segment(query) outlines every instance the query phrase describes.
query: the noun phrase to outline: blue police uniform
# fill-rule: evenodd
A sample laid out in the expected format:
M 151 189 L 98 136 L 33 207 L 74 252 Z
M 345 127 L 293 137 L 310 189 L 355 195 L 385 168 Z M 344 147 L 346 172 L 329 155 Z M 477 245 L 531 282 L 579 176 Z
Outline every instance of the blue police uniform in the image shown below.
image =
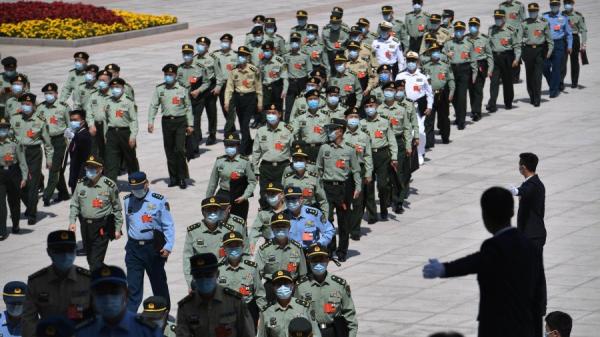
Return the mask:
M 300 213 L 298 217 L 296 217 L 289 211 L 291 227 L 290 230 L 290 239 L 291 239 L 301 244 L 303 248 L 307 248 L 312 244 L 317 243 L 325 247 L 329 245 L 335 234 L 335 229 L 324 213 L 318 209 L 310 206 L 303 205 Z
M 146 322 L 140 317 L 139 317 L 133 312 L 126 310 L 125 314 L 119 323 L 115 326 L 108 325 L 103 318 L 99 316 L 82 324 L 77 330 L 74 337 L 104 337 L 108 336 L 115 337 L 162 337 L 162 333 L 150 323 Z
M 143 298 L 143 287 L 144 271 L 148 274 L 154 296 L 163 296 L 171 304 L 164 265 L 167 260 L 159 254 L 159 248 L 155 247 L 154 231 L 163 232 L 166 242 L 162 248 L 172 252 L 174 241 L 174 225 L 166 197 L 148 190 L 144 198 L 139 199 L 132 194 L 125 196 L 124 207 L 126 211 L 126 222 L 128 238 L 125 261 L 127 269 L 127 280 L 129 291 L 128 310 L 136 312 Z
M 9 326 L 8 321 L 7 313 L 6 311 L 2 313 L 0 313 L 0 337 L 12 337 L 21 336 L 21 327 L 20 320 L 14 324 L 10 324 Z
M 568 17 L 559 12 L 555 13 L 547 12 L 542 15 L 548 22 L 550 29 L 552 38 L 554 42 L 554 48 L 551 57 L 545 60 L 544 69 L 544 76 L 548 82 L 550 97 L 552 98 L 558 96 L 560 92 L 561 70 L 562 62 L 565 55 L 566 49 L 571 49 L 573 44 L 572 30 L 570 26 Z M 565 47 L 565 39 L 567 47 Z

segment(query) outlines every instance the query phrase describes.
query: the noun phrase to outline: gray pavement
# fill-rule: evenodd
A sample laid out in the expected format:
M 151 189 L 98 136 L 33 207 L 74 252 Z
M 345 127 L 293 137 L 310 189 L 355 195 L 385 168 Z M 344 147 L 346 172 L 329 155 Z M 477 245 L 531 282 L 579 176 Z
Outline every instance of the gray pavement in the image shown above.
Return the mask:
M 331 270 L 350 281 L 359 319 L 359 336 L 425 336 L 434 331 L 456 330 L 468 336 L 475 336 L 477 324 L 478 289 L 475 277 L 430 281 L 421 278 L 421 268 L 428 258 L 453 259 L 475 251 L 488 235 L 480 221 L 479 198 L 484 189 L 493 185 L 506 186 L 522 182 L 517 169 L 518 153 L 528 151 L 536 152 L 541 159 L 538 171 L 547 188 L 546 221 L 549 235 L 545 251 L 546 274 L 548 281 L 548 310 L 562 310 L 572 314 L 574 321 L 573 336 L 597 336 L 600 328 L 600 116 L 597 111 L 600 82 L 595 75 L 600 71 L 595 55 L 600 55 L 600 41 L 595 33 L 600 19 L 600 4 L 593 0 L 577 1 L 576 9 L 584 14 L 590 31 L 589 53 L 592 64 L 583 68 L 580 81 L 584 89 L 568 89 L 558 98 L 543 102 L 541 108 L 534 108 L 527 103 L 525 83 L 516 85 L 516 108 L 510 111 L 501 110 L 462 131 L 452 130 L 450 145 L 439 145 L 427 155 L 428 161 L 414 176 L 414 192 L 410 197 L 410 208 L 405 214 L 371 226 L 363 224 L 364 237 L 358 242 L 351 242 L 351 258 L 339 268 Z M 250 2 L 227 0 L 206 6 L 204 2 L 185 0 L 176 2 L 131 0 L 94 2 L 105 6 L 154 13 L 171 13 L 190 23 L 190 30 L 88 47 L 92 63 L 102 65 L 112 62 L 120 64 L 122 76 L 134 86 L 140 111 L 139 157 L 141 166 L 149 175 L 153 190 L 169 197 L 176 224 L 176 246 L 166 266 L 173 302 L 182 298 L 187 291 L 182 272 L 182 247 L 187 226 L 201 219 L 200 206 L 214 159 L 223 152 L 220 144 L 210 147 L 189 166 L 194 185 L 184 191 L 166 188 L 167 173 L 160 131 L 150 135 L 145 130 L 148 103 L 154 87 L 162 78 L 160 70 L 165 63 L 180 61 L 180 44 L 192 41 L 201 34 L 206 34 L 215 42 L 225 30 L 233 34 L 235 47 L 241 42 L 255 12 L 276 17 L 284 37 L 295 20 L 293 15 L 296 9 L 308 9 L 311 23 L 325 24 L 332 5 L 342 5 L 346 11 L 344 22 L 353 23 L 360 16 L 367 16 L 374 26 L 379 20 L 379 8 L 386 3 L 379 1 L 272 1 Z M 0 284 L 17 279 L 26 280 L 27 275 L 50 263 L 44 250 L 47 232 L 67 227 L 68 203 L 46 207 L 39 207 L 44 217 L 36 226 L 28 226 L 22 220 L 22 234 L 12 236 L 0 244 Z M 30 76 L 34 94 L 46 83 L 53 81 L 62 84 L 72 63 L 73 49 L 12 46 L 0 46 L 0 54 L 19 56 L 21 70 Z M 426 2 L 425 11 L 440 12 L 442 8 L 454 8 L 458 20 L 480 15 L 485 26 L 490 23 L 495 1 L 462 2 L 455 0 L 443 0 L 435 3 Z M 106 263 L 124 266 L 124 239 L 110 244 Z M 406 0 L 401 7 L 395 3 L 397 15 L 402 18 L 410 3 Z M 254 201 L 248 220 L 253 220 L 258 205 Z M 85 259 L 77 258 L 76 264 L 86 266 Z M 146 281 L 146 296 L 151 293 Z

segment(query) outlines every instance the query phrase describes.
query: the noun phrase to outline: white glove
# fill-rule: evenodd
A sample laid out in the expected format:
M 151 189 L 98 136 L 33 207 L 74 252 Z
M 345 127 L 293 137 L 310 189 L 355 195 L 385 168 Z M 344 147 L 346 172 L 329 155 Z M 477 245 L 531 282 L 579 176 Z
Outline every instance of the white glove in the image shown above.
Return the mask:
M 75 134 L 74 133 L 71 128 L 66 128 L 64 132 L 64 137 L 68 139 L 68 140 L 72 140 Z
M 510 187 L 508 188 L 510 192 L 511 192 L 513 196 L 517 196 L 519 192 L 519 191 L 517 187 L 510 185 L 512 186 L 508 186 Z

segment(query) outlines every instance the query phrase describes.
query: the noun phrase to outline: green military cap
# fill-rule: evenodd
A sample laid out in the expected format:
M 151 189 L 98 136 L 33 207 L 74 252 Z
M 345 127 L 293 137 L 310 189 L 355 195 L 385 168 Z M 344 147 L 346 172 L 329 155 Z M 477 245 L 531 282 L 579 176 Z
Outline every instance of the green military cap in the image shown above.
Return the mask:
M 414 60 L 418 60 L 419 59 L 419 55 L 418 53 L 413 51 L 409 51 L 406 56 L 407 61 L 408 60 L 410 59 Z
M 115 78 L 111 79 L 110 83 L 108 84 L 113 85 L 118 85 L 125 86 L 126 83 L 122 78 L 118 77 L 120 78 Z
M 331 15 L 330 18 L 330 23 L 334 24 L 341 23 L 341 21 L 342 21 L 340 16 L 336 15 Z
M 539 4 L 537 3 L 529 3 L 527 8 L 529 12 L 535 11 L 539 11 Z
M 286 270 L 278 270 L 272 274 L 272 282 L 281 281 L 287 281 L 294 282 L 294 280 L 290 272 Z
M 328 86 L 326 89 L 326 94 L 330 94 L 332 93 L 339 94 L 340 92 L 340 91 L 339 87 L 335 86 Z
M 215 196 L 211 196 L 202 200 L 201 205 L 201 209 L 205 209 L 204 208 L 213 206 L 215 207 L 219 207 L 221 206 L 216 197 Z
M 361 45 L 358 42 L 354 41 L 350 41 L 347 46 L 348 49 L 360 50 L 361 49 Z
M 10 281 L 4 285 L 3 292 L 2 294 L 4 302 L 8 304 L 16 304 L 23 303 L 25 300 L 27 290 L 27 286 L 24 282 L 18 281 Z
M 266 191 L 277 192 L 283 192 L 283 188 L 280 182 L 271 182 L 269 183 L 268 183 L 265 189 Z
M 314 89 L 312 90 L 310 90 L 305 93 L 304 97 L 308 99 L 310 97 L 318 97 L 320 96 L 320 92 L 318 90 Z
M 290 41 L 300 41 L 302 37 L 301 36 L 298 32 L 292 32 L 290 35 Z
M 313 244 L 308 248 L 307 255 L 308 258 L 319 256 L 329 256 L 329 253 L 326 247 L 319 244 Z
M 441 15 L 437 14 L 431 14 L 429 18 L 429 21 L 432 22 L 441 22 Z
M 332 14 L 334 15 L 336 14 L 340 16 L 341 17 L 342 17 L 344 12 L 343 8 L 339 7 L 340 6 L 336 6 L 332 8 Z
M 105 70 L 111 71 L 115 71 L 119 72 L 120 71 L 120 67 L 116 64 L 113 63 L 109 64 L 105 66 Z
M 561 4 L 560 0 L 550 0 L 550 5 L 559 5 Z
M 64 317 L 58 316 L 54 316 L 52 317 L 46 318 L 39 321 L 36 326 L 35 333 L 35 337 L 70 337 L 74 336 L 75 332 L 75 328 L 73 323 L 68 319 Z
M 384 21 L 382 21 L 379 25 L 379 27 L 380 29 L 385 31 L 390 30 L 394 27 L 393 26 L 390 22 Z
M 564 3 L 567 4 L 567 3 L 572 4 L 576 1 L 574 0 L 564 0 Z
M 6 118 L 1 118 L 0 121 L 0 127 L 9 127 L 11 126 L 10 122 L 5 119 Z
M 302 196 L 303 191 L 302 190 L 301 188 L 293 186 L 288 186 L 285 190 L 284 194 L 286 198 L 289 197 L 295 197 Z
M 383 90 L 388 89 L 396 89 L 397 87 L 395 83 L 393 82 L 388 82 L 382 86 L 382 88 Z
M 475 25 L 479 26 L 480 24 L 480 19 L 477 17 L 471 17 L 470 19 L 469 17 L 468 24 L 471 25 Z
M 422 4 L 422 0 L 413 0 L 412 3 L 415 4 Z
M 104 76 L 102 75 L 107 76 L 110 78 L 112 78 L 112 73 L 110 71 L 106 70 L 102 70 L 97 73 L 97 77 Z
M 321 75 L 317 73 L 318 74 L 313 74 L 315 75 L 308 78 L 307 84 L 314 84 L 319 85 L 321 82 L 320 78 L 314 76 L 321 76 Z
M 99 69 L 100 68 L 96 65 L 94 64 L 90 64 L 86 66 L 85 71 L 87 72 L 91 72 L 98 73 Z
M 443 9 L 442 16 L 443 17 L 451 17 L 453 18 L 455 14 L 453 10 L 449 9 Z
M 226 146 L 234 146 L 239 145 L 240 141 L 240 138 L 238 133 L 236 132 L 231 132 L 227 134 L 226 133 L 224 140 L 225 147 Z
M 110 266 L 106 265 L 93 270 L 91 276 L 92 281 L 90 286 L 95 287 L 99 285 L 99 284 L 110 283 L 127 287 L 127 280 L 125 272 L 120 267 L 114 266 Z
M 276 104 L 271 104 L 264 110 L 268 112 L 269 111 L 273 111 L 280 112 Z
M 393 7 L 389 5 L 385 5 L 381 7 L 381 10 L 383 14 L 388 14 L 393 12 Z
M 442 49 L 442 45 L 441 47 L 437 42 L 433 42 L 429 48 L 428 47 L 427 51 L 431 51 L 440 50 Z
M 494 17 L 505 17 L 506 13 L 505 10 L 501 9 L 496 9 L 494 12 Z
M 343 53 L 338 53 L 335 55 L 334 62 L 346 62 L 348 61 L 346 57 Z
M 15 66 L 17 65 L 17 61 L 15 57 L 11 56 L 10 56 L 3 58 L 1 61 L 2 66 L 6 67 Z
M 308 155 L 301 146 L 296 146 L 293 151 L 292 154 L 293 157 L 308 157 Z
M 370 25 L 370 21 L 366 18 L 359 18 L 357 22 L 358 25 L 361 26 L 368 26 Z
M 75 58 L 80 58 L 86 60 L 86 61 L 89 60 L 89 57 L 88 53 L 82 51 L 78 51 L 72 56 Z
M 307 17 L 308 15 L 307 11 L 303 10 L 298 10 L 296 13 L 296 17 L 298 18 Z
M 85 164 L 87 166 L 103 167 L 103 163 L 102 163 L 101 159 L 97 158 L 93 155 L 90 155 L 86 161 Z
M 252 22 L 255 23 L 260 22 L 264 22 L 265 20 L 265 16 L 263 15 L 257 15 L 253 17 Z
M 380 73 L 384 71 L 393 71 L 392 66 L 385 64 L 378 66 L 377 72 Z
M 71 231 L 63 230 L 58 230 L 52 232 L 48 234 L 47 239 L 47 244 L 48 248 L 62 247 L 66 247 L 75 248 L 76 246 L 75 233 Z
M 242 55 L 251 56 L 252 54 L 250 50 L 247 47 L 243 46 L 239 46 L 238 49 L 237 53 Z
M 264 22 L 266 26 L 267 25 L 275 25 L 276 23 L 276 19 L 272 17 L 268 17 L 270 18 L 266 18 Z
M 263 34 L 264 32 L 264 30 L 262 26 L 256 26 L 252 28 L 250 33 L 254 35 L 259 34 Z
M 313 333 L 312 326 L 309 320 L 304 317 L 295 317 L 289 322 L 288 329 L 289 337 L 312 337 Z
M 319 28 L 318 25 L 314 24 L 309 24 L 306 26 L 306 30 L 309 31 L 311 31 L 318 32 Z
M 428 32 L 426 34 L 425 32 L 423 39 L 424 37 L 425 42 L 430 42 L 437 41 L 437 40 L 434 35 Z
M 264 50 L 275 50 L 273 41 L 269 40 L 264 43 L 261 48 Z
M 13 78 L 12 78 L 10 82 L 12 83 L 17 82 L 27 83 L 28 81 L 26 76 L 22 74 L 18 74 Z
M 360 27 L 358 26 L 351 26 L 350 31 L 350 35 L 353 35 L 362 34 L 362 31 Z
M 217 195 L 215 197 L 217 201 L 217 202 L 222 208 L 227 206 L 231 205 L 230 201 L 229 199 L 224 197 L 225 196 Z
M 456 21 L 453 26 L 455 30 L 466 29 L 466 26 L 464 22 L 462 21 Z
M 228 41 L 232 42 L 233 38 L 232 34 L 226 33 L 221 36 L 220 41 Z
M 211 40 L 207 37 L 201 36 L 196 39 L 196 43 L 203 43 L 209 46 L 210 46 L 211 42 Z
M 227 233 L 223 236 L 222 240 L 222 244 L 225 245 L 226 245 L 233 242 L 244 242 L 244 238 L 243 238 L 242 234 L 236 231 L 232 231 L 232 232 Z
M 181 48 L 182 53 L 194 53 L 195 51 L 194 47 L 190 44 L 183 44 Z
M 331 130 L 340 128 L 344 129 L 345 128 L 347 124 L 345 120 L 343 119 L 336 118 L 332 118 L 329 123 L 325 125 L 326 128 L 331 129 Z
M 191 272 L 193 274 L 200 272 L 205 272 L 216 271 L 218 268 L 218 261 L 216 256 L 212 253 L 203 253 L 195 255 L 190 258 Z
M 18 100 L 20 102 L 30 102 L 34 104 L 35 104 L 36 99 L 36 95 L 35 95 L 31 93 L 26 93 L 22 95 L 21 95 Z
M 365 101 L 364 104 L 365 105 L 372 104 L 376 104 L 378 103 L 377 99 L 374 95 L 371 95 L 367 96 Z
M 56 83 L 52 83 L 52 82 L 44 85 L 41 90 L 42 92 L 57 91 L 58 91 L 58 87 Z
M 350 107 L 344 111 L 344 115 L 346 116 L 354 114 L 359 115 L 359 112 L 357 108 L 355 107 Z
M 162 318 L 165 313 L 167 312 L 168 308 L 168 303 L 164 297 L 160 296 L 151 296 L 143 301 L 143 311 L 141 314 L 142 317 L 147 318 L 156 318 L 154 319 Z
M 290 223 L 290 215 L 285 212 L 280 212 L 282 213 L 273 214 L 270 222 L 271 226 L 278 224 L 288 225 L 289 227 Z

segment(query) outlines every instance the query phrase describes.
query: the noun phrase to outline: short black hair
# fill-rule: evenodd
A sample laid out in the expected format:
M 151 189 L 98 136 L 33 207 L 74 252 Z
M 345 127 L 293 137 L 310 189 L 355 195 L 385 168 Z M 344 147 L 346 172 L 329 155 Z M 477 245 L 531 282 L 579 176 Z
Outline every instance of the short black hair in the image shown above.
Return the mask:
M 428 337 L 464 337 L 463 335 L 457 332 L 439 332 L 431 335 Z
M 534 153 L 527 152 L 523 153 L 522 152 L 519 156 L 520 160 L 520 164 L 526 167 L 528 171 L 535 172 L 536 170 L 539 159 Z
M 85 120 L 86 118 L 86 111 L 82 109 L 77 109 L 69 112 L 69 114 L 70 116 L 77 115 L 81 116 L 82 120 Z
M 545 318 L 547 324 L 551 330 L 557 330 L 560 334 L 561 337 L 569 337 L 572 329 L 572 318 L 566 313 L 559 311 L 555 311 L 548 314 Z
M 482 210 L 488 217 L 496 223 L 505 223 L 509 221 L 514 214 L 514 200 L 511 192 L 504 188 L 500 187 L 491 187 L 483 193 L 480 201 Z

